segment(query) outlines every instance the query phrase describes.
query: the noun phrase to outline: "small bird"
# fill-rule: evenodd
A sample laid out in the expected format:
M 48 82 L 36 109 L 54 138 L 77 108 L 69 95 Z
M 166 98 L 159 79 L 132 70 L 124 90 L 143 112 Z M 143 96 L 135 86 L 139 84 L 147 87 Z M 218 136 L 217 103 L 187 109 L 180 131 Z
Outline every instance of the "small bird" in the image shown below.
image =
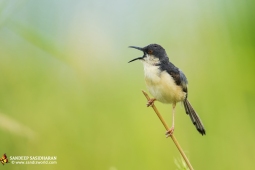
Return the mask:
M 188 96 L 188 90 L 187 86 L 188 82 L 186 77 L 182 71 L 172 63 L 170 62 L 166 52 L 164 48 L 157 44 L 151 44 L 143 48 L 134 46 L 128 46 L 132 48 L 139 50 L 143 52 L 143 56 L 134 59 L 128 62 L 129 63 L 138 60 L 142 61 L 144 68 L 145 79 L 146 85 L 149 91 L 154 98 L 150 99 L 147 104 L 148 107 L 152 105 L 156 100 L 165 103 L 172 104 L 172 125 L 170 129 L 166 134 L 166 138 L 172 135 L 174 131 L 174 123 L 175 107 L 178 102 L 183 102 L 186 113 L 190 116 L 192 122 L 195 126 L 198 131 L 203 135 L 205 135 L 205 129 L 198 115 L 193 108 L 187 98 Z

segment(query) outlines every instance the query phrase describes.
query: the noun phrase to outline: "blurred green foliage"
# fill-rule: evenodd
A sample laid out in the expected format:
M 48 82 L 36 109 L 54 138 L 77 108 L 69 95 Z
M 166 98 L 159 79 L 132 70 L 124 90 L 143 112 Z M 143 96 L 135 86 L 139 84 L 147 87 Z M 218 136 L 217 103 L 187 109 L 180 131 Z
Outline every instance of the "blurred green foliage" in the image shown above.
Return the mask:
M 255 92 L 254 88 L 255 82 L 255 34 L 254 9 L 255 1 L 222 1 L 218 0 L 200 1 L 196 0 L 172 1 L 99 1 L 43 0 L 39 1 L 17 0 L 1 0 L 0 5 L 0 134 L 0 152 L 9 155 L 54 155 L 58 157 L 58 165 L 6 165 L 4 169 L 86 169 L 90 170 L 171 169 L 178 169 L 174 162 L 180 155 L 172 142 L 164 137 L 165 131 L 152 109 L 145 107 L 146 101 L 140 90 L 145 88 L 142 65 L 138 62 L 130 64 L 126 62 L 143 54 L 139 52 L 126 48 L 130 45 L 145 46 L 151 43 L 159 43 L 166 49 L 171 61 L 185 73 L 189 81 L 189 99 L 201 118 L 207 131 L 207 135 L 202 137 L 196 130 L 180 103 L 177 110 L 175 135 L 188 156 L 195 169 L 213 170 L 218 169 L 254 169 L 255 151 L 254 143 L 255 137 Z M 163 116 L 171 123 L 171 105 L 156 104 Z

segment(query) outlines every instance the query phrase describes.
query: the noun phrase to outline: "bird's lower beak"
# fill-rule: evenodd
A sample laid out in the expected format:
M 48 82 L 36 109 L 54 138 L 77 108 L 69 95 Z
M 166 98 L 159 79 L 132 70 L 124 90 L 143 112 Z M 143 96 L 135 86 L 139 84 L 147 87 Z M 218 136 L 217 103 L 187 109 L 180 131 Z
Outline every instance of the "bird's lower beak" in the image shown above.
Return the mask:
M 133 59 L 127 63 L 129 63 L 132 62 L 136 60 L 140 60 L 144 58 L 143 57 L 139 57 L 134 59 Z
M 128 46 L 131 48 L 135 48 L 136 49 L 144 52 L 144 49 L 140 47 L 132 46 Z M 140 60 L 144 58 L 144 55 L 143 57 L 139 57 L 132 60 L 128 62 L 128 63 L 132 62 L 136 60 Z

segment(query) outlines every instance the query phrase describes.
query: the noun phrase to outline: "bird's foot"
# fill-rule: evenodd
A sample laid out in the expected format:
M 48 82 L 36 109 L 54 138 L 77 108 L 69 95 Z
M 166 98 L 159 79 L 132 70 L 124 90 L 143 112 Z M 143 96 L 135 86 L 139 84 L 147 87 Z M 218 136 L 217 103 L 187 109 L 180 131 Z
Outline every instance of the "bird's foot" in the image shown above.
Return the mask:
M 153 98 L 149 100 L 148 99 L 147 107 L 152 106 L 153 105 L 155 100 L 157 99 Z
M 173 126 L 166 132 L 165 136 L 166 134 L 166 138 L 171 137 L 169 136 L 173 135 L 174 130 L 174 126 Z

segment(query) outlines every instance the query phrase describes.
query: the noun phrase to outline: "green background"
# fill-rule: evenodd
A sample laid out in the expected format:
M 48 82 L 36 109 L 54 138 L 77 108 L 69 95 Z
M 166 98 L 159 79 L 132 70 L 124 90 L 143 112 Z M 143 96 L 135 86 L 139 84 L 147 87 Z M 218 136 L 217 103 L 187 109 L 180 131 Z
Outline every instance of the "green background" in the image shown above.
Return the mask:
M 142 64 L 138 62 L 127 64 L 129 60 L 141 56 L 141 52 L 126 47 L 133 45 L 142 47 L 152 43 L 161 44 L 166 50 L 171 61 L 185 73 L 189 81 L 189 99 L 202 120 L 207 132 L 206 136 L 201 136 L 195 129 L 181 104 L 177 105 L 176 123 L 175 135 L 196 170 L 234 169 L 254 169 L 255 151 L 255 89 L 255 21 L 254 0 L 213 0 L 203 1 L 199 0 L 139 1 L 132 0 L 128 1 L 64 0 L 0 0 L 0 154 L 5 153 L 9 156 L 26 155 L 30 156 L 43 155 L 57 156 L 57 165 L 16 165 L 8 164 L 0 169 L 73 169 L 106 170 L 155 169 L 167 170 L 178 168 L 175 159 L 180 160 L 180 155 L 172 141 L 164 136 L 165 130 L 152 109 L 145 106 L 146 100 L 140 90 L 145 89 Z M 171 105 L 155 103 L 167 122 L 171 125 Z

